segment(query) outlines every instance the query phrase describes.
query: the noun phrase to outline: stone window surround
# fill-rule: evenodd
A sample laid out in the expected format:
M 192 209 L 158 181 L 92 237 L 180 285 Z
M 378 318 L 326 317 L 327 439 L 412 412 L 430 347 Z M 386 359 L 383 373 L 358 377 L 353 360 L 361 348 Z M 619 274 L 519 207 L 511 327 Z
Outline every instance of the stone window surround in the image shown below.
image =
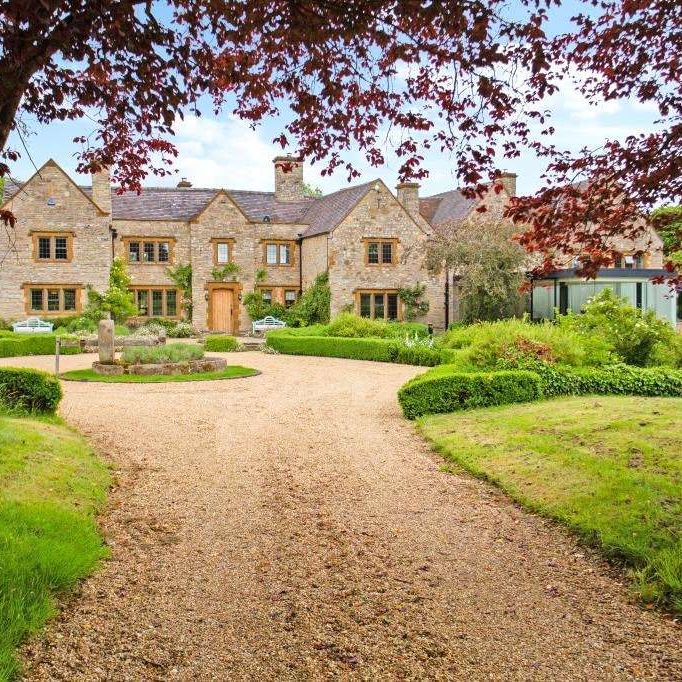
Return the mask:
M 130 265 L 142 265 L 146 266 L 151 265 L 161 265 L 166 266 L 174 264 L 175 258 L 175 252 L 176 238 L 165 236 L 126 236 L 120 238 L 124 247 L 125 257 L 125 261 Z M 152 261 L 146 261 L 142 260 L 142 255 L 144 248 L 143 243 L 153 243 L 155 259 Z M 140 260 L 130 260 L 130 242 L 137 242 L 140 246 Z M 160 243 L 168 243 L 169 251 L 167 261 L 160 261 L 158 258 Z
M 400 240 L 396 237 L 365 237 L 362 239 L 364 246 L 364 264 L 371 267 L 392 265 L 396 265 L 398 262 L 397 253 Z M 379 261 L 375 263 L 369 261 L 369 245 L 374 243 L 378 244 L 379 254 Z M 391 244 L 391 261 L 382 261 L 382 252 L 384 244 Z
M 73 241 L 75 233 L 72 231 L 45 231 L 37 230 L 28 232 L 32 239 L 32 259 L 34 263 L 55 263 L 59 264 L 66 263 L 70 263 L 73 259 Z M 58 259 L 54 257 L 55 253 L 55 238 L 59 237 L 66 238 L 67 250 L 67 257 L 63 259 Z M 39 258 L 39 238 L 50 238 L 50 258 Z
M 299 289 L 294 285 L 279 285 L 261 284 L 256 287 L 256 290 L 261 294 L 266 291 L 270 291 L 272 297 L 270 302 L 282 305 L 287 308 L 294 304 L 299 299 Z M 294 298 L 287 306 L 287 293 L 289 293 L 294 292 Z
M 138 314 L 134 317 L 143 318 L 147 318 L 162 317 L 172 319 L 181 319 L 182 315 L 182 299 L 181 290 L 173 286 L 136 284 L 132 284 L 129 289 L 133 294 L 135 303 L 137 306 L 138 298 L 138 291 L 147 291 L 147 314 L 142 314 L 138 309 Z M 153 313 L 152 304 L 153 291 L 162 291 L 162 312 L 158 315 Z M 167 292 L 171 290 L 176 292 L 176 311 L 174 315 L 167 315 Z
M 35 283 L 34 282 L 21 284 L 24 291 L 24 308 L 26 314 L 35 316 L 38 312 L 42 316 L 52 316 L 77 315 L 81 313 L 82 307 L 82 299 L 83 283 Z M 57 290 L 59 293 L 59 310 L 48 311 L 48 290 Z M 42 310 L 37 310 L 32 307 L 31 290 L 38 289 L 42 290 Z M 75 290 L 75 307 L 72 309 L 65 309 L 64 290 Z
M 223 266 L 234 261 L 234 249 L 235 239 L 230 237 L 215 237 L 210 240 L 212 245 L 213 261 L 213 265 L 217 267 Z M 219 262 L 218 257 L 218 244 L 228 244 L 228 260 L 225 262 Z
M 274 267 L 292 267 L 295 265 L 297 256 L 296 246 L 297 242 L 293 239 L 260 239 L 263 250 L 263 256 L 262 261 L 264 266 L 269 268 Z M 268 263 L 267 258 L 267 251 L 268 245 L 277 245 L 277 263 Z M 280 253 L 280 249 L 278 248 L 282 245 L 289 245 L 289 263 L 279 263 Z
M 355 314 L 361 315 L 361 295 L 366 294 L 371 296 L 370 300 L 371 312 L 369 319 L 380 319 L 389 320 L 388 313 L 388 304 L 387 295 L 392 294 L 397 295 L 397 315 L 396 320 L 401 321 L 404 319 L 402 303 L 398 294 L 399 289 L 395 288 L 361 288 L 353 291 L 355 306 Z M 376 318 L 374 311 L 374 295 L 379 295 L 383 294 L 384 298 L 384 316 L 381 318 Z

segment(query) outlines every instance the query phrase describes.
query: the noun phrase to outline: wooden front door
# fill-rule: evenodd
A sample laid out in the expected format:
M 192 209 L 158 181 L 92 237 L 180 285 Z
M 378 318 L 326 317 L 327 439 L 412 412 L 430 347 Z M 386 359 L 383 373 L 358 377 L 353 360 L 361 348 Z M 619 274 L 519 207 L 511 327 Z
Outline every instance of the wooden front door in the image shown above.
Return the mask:
M 211 315 L 210 326 L 212 331 L 216 331 L 233 334 L 233 309 L 234 293 L 232 289 L 222 288 L 212 289 L 211 296 Z

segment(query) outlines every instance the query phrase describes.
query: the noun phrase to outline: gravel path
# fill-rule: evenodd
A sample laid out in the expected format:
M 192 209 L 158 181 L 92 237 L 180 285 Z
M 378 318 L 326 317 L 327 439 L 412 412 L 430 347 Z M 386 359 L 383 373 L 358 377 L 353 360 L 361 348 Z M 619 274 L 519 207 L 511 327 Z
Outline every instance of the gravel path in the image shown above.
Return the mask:
M 244 353 L 232 358 L 263 371 L 259 377 L 229 381 L 158 385 L 66 384 L 62 412 L 114 463 L 120 484 L 102 521 L 113 555 L 46 632 L 25 648 L 28 680 L 270 680 L 335 679 L 576 680 L 682 679 L 682 629 L 664 617 L 631 604 L 619 576 L 552 524 L 519 509 L 487 485 L 469 478 L 441 473 L 438 460 L 399 414 L 394 392 L 417 368 L 342 360 Z M 64 357 L 64 369 L 87 366 L 91 357 Z M 49 367 L 48 359 L 14 359 L 2 363 Z

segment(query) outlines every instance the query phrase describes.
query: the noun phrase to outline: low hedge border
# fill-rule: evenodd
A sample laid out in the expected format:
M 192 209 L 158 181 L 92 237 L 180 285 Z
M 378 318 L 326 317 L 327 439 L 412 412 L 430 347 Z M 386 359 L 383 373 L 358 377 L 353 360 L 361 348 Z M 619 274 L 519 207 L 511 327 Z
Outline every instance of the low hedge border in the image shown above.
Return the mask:
M 228 335 L 210 335 L 205 338 L 204 343 L 205 349 L 210 352 L 231 352 L 239 350 L 239 343 L 235 337 Z
M 10 410 L 54 413 L 62 397 L 62 391 L 58 379 L 54 376 L 42 371 L 26 368 L 2 367 L 0 371 L 0 404 Z
M 441 366 L 409 381 L 398 392 L 399 401 L 406 417 L 412 419 L 428 414 L 446 413 L 465 409 L 530 401 L 564 395 L 608 394 L 656 397 L 682 397 L 682 371 L 663 368 L 643 368 L 624 365 L 616 365 L 599 368 L 577 368 L 536 363 L 528 363 L 522 367 L 490 372 L 462 372 L 455 366 Z
M 303 336 L 279 332 L 267 333 L 267 345 L 280 353 L 286 354 L 342 358 L 427 366 L 440 365 L 443 360 L 442 350 L 421 345 L 406 345 L 394 339 L 359 337 Z
M 54 355 L 56 350 L 56 340 L 57 336 L 52 334 L 29 334 L 25 335 L 19 334 L 13 334 L 6 336 L 0 336 L 0 357 L 11 357 L 37 355 Z M 77 354 L 81 350 L 77 347 L 69 346 L 61 348 L 61 354 Z M 62 336 L 61 340 L 67 340 L 69 337 Z

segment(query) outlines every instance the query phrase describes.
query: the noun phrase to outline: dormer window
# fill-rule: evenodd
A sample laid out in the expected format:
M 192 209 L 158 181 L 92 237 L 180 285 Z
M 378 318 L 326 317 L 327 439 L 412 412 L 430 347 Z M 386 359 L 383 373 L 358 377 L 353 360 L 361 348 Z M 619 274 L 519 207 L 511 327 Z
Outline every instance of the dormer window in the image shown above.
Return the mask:
M 368 265 L 391 265 L 397 263 L 397 249 L 398 239 L 393 238 L 389 239 L 374 239 L 370 238 L 365 240 L 365 263 Z

